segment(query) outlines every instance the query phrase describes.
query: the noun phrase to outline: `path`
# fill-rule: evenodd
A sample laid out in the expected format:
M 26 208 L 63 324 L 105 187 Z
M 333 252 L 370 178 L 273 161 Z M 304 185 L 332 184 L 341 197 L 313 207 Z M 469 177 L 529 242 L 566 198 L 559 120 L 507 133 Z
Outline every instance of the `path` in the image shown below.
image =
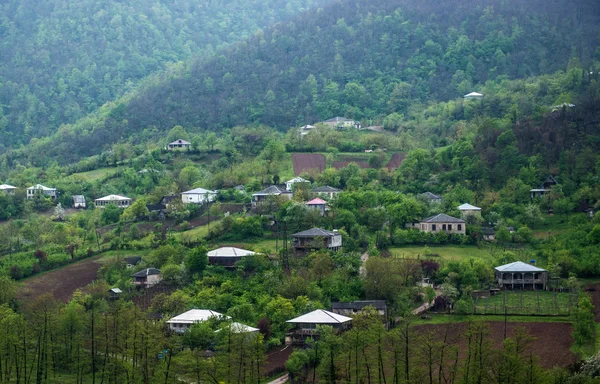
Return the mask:
M 266 384 L 280 384 L 287 383 L 289 379 L 289 373 L 287 373 L 282 376 Z

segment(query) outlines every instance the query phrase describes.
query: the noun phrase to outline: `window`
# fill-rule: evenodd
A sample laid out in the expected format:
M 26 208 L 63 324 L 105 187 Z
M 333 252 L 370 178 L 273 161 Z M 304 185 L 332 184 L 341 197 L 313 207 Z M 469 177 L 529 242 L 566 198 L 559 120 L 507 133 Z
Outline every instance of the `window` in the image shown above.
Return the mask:
M 442 230 L 444 230 L 445 232 L 446 228 L 446 224 L 443 224 L 442 226 Z
M 462 229 L 462 225 L 460 224 L 458 224 L 458 230 L 461 231 Z
M 448 230 L 451 231 L 452 229 L 452 225 L 450 224 L 448 224 Z
M 436 224 L 432 224 L 432 231 L 437 231 L 437 227 Z

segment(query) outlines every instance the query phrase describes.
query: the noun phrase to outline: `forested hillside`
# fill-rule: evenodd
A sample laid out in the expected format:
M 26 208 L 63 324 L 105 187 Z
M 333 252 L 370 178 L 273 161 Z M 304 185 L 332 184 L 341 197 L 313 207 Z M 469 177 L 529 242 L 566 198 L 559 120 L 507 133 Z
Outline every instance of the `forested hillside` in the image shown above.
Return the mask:
M 586 0 L 572 2 L 516 1 L 430 1 L 390 0 L 385 2 L 343 1 L 257 33 L 245 42 L 220 51 L 210 61 L 198 60 L 148 81 L 134 93 L 102 108 L 100 112 L 63 129 L 52 140 L 44 140 L 10 157 L 18 158 L 27 153 L 32 161 L 42 161 L 40 153 L 64 163 L 108 149 L 112 143 L 131 139 L 134 143 L 157 137 L 178 123 L 194 130 L 218 130 L 241 124 L 261 123 L 278 128 L 314 122 L 337 115 L 369 121 L 391 115 L 395 127 L 402 125 L 405 117 L 423 111 L 427 103 L 454 99 L 486 85 L 489 115 L 496 117 L 532 112 L 529 102 L 551 105 L 571 100 L 587 76 L 591 59 L 600 55 L 598 35 L 590 32 L 596 29 L 600 15 L 598 2 Z M 556 86 L 542 85 L 539 91 L 520 84 L 516 93 L 507 94 L 506 80 L 540 75 L 566 69 L 571 57 L 572 81 Z M 512 98 L 506 108 L 495 108 L 499 89 L 505 98 Z M 463 117 L 450 116 L 450 123 Z
M 167 64 L 194 57 L 204 58 L 212 54 L 224 45 L 250 36 L 258 29 L 295 16 L 299 13 L 324 2 L 319 0 L 215 1 L 184 0 L 178 1 L 157 0 L 149 1 L 134 0 L 125 2 L 114 0 L 99 1 L 23 0 L 7 0 L 0 4 L 0 150 L 21 144 L 27 144 L 32 137 L 39 137 L 54 133 L 61 124 L 73 122 L 93 111 L 103 104 L 120 96 L 135 85 L 139 79 L 164 68 Z

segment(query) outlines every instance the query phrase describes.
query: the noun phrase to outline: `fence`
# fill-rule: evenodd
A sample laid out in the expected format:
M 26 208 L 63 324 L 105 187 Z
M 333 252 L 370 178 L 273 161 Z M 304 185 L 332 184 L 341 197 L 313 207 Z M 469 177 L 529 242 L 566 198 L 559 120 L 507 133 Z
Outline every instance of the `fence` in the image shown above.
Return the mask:
M 475 298 L 475 302 L 472 314 L 481 315 L 526 315 L 549 316 L 569 316 L 577 304 L 578 298 L 578 294 L 569 292 L 526 291 L 511 292 L 503 291 L 503 293 L 496 296 L 482 297 Z

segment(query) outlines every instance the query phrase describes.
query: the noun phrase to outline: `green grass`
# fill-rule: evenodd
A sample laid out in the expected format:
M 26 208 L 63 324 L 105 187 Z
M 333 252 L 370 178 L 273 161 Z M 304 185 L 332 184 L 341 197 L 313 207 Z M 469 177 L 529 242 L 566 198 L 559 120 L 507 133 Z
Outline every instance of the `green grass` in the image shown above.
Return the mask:
M 429 253 L 437 255 L 436 258 L 438 257 L 443 260 L 455 260 L 459 261 L 463 260 L 474 259 L 493 260 L 492 255 L 487 249 L 479 248 L 475 246 L 429 246 Z M 394 257 L 409 258 L 421 258 L 425 257 L 425 246 L 407 246 L 403 247 L 395 247 L 388 249 Z
M 473 315 L 434 314 L 428 314 L 429 319 L 418 318 L 414 320 L 414 325 L 429 324 L 435 324 L 433 325 L 441 324 L 460 323 L 472 321 L 505 321 L 504 315 L 487 315 L 483 316 Z M 568 316 L 532 316 L 508 315 L 505 320 L 508 322 L 547 322 L 551 323 L 556 322 L 560 323 L 573 321 L 572 317 Z
M 101 256 L 97 261 L 101 263 L 107 262 L 116 257 L 117 257 L 140 256 L 148 251 L 140 250 L 111 250 L 109 251 L 103 252 L 98 255 L 102 255 Z
M 76 176 L 85 178 L 87 181 L 92 182 L 97 181 L 106 177 L 110 175 L 113 175 L 117 173 L 117 168 L 110 167 L 108 168 L 102 168 L 90 171 L 72 174 L 71 177 Z
M 509 313 L 549 315 L 557 315 L 555 314 L 567 315 L 575 308 L 577 301 L 577 295 L 566 293 L 542 291 L 504 291 L 499 295 L 491 296 L 487 299 L 476 299 L 477 312 L 482 313 L 497 313 L 502 314 L 505 304 Z
M 177 240 L 181 241 L 182 238 L 190 239 L 191 240 L 195 240 L 199 238 L 204 238 L 208 236 L 209 232 L 209 227 L 214 228 L 215 225 L 221 221 L 217 220 L 210 222 L 212 223 L 203 226 L 199 226 L 186 231 L 173 233 L 173 235 Z
M 543 223 L 532 230 L 536 238 L 544 238 L 552 236 L 566 232 L 573 227 L 569 225 L 566 215 L 561 215 L 555 214 L 553 215 L 543 215 L 544 221 Z M 570 217 L 573 215 L 569 215 L 569 219 Z

